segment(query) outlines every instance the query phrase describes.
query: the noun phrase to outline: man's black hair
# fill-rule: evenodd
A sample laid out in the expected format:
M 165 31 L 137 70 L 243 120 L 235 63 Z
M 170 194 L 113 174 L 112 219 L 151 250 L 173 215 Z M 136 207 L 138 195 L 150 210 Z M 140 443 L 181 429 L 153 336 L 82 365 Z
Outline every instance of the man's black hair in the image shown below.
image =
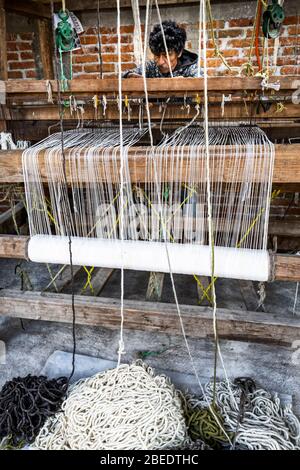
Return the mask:
M 183 50 L 185 45 L 186 39 L 186 33 L 185 29 L 179 26 L 176 22 L 172 21 L 163 21 L 162 24 L 168 51 L 169 52 L 175 51 L 178 54 Z M 162 53 L 166 53 L 165 49 L 163 36 L 160 24 L 156 24 L 150 34 L 149 41 L 149 46 L 151 51 L 154 55 L 158 55 Z

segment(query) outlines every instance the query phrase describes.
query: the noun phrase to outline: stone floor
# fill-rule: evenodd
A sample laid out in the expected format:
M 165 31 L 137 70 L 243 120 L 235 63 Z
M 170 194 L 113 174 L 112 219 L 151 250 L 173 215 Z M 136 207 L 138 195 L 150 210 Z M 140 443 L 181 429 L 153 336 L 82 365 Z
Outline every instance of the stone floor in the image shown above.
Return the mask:
M 232 378 L 239 376 L 250 376 L 267 389 L 292 396 L 296 413 L 300 416 L 300 354 L 296 347 L 222 340 L 220 345 L 228 376 Z M 13 376 L 39 373 L 50 355 L 57 350 L 72 352 L 71 325 L 42 321 L 22 320 L 2 316 L 0 320 L 0 340 L 5 343 L 6 357 L 0 355 L 0 386 Z M 195 380 L 192 373 L 192 365 L 187 353 L 183 337 L 168 335 L 164 333 L 154 333 L 130 330 L 124 332 L 126 354 L 122 360 L 129 362 L 139 357 L 145 350 L 154 353 L 147 357 L 147 363 L 160 369 L 190 374 L 191 382 Z M 117 359 L 119 332 L 98 327 L 76 326 L 77 353 L 113 361 Z M 265 310 L 291 316 L 294 303 L 296 284 L 275 282 L 268 284 L 266 290 Z M 202 381 L 207 381 L 212 376 L 213 366 L 213 342 L 208 339 L 189 339 L 189 348 Z M 238 281 L 218 280 L 217 285 L 217 302 L 220 307 L 236 309 L 246 309 L 239 287 Z M 125 272 L 125 298 L 144 300 L 147 287 L 148 273 Z M 176 276 L 175 280 L 179 301 L 185 304 L 198 304 L 196 284 L 190 276 Z M 16 260 L 0 260 L 0 288 L 20 289 L 20 280 L 15 274 Z M 35 290 L 39 291 L 45 287 L 49 281 L 49 274 L 45 266 L 31 263 L 23 263 Z M 101 294 L 106 297 L 116 297 L 120 295 L 120 273 L 116 270 Z M 163 302 L 172 302 L 172 292 L 170 280 L 166 277 L 162 298 Z M 84 282 L 84 277 L 79 277 L 76 281 L 76 288 L 80 290 Z M 224 371 L 219 361 L 218 378 L 224 378 Z M 300 316 L 300 298 L 296 310 Z M 57 266 L 52 266 L 53 271 L 59 270 Z

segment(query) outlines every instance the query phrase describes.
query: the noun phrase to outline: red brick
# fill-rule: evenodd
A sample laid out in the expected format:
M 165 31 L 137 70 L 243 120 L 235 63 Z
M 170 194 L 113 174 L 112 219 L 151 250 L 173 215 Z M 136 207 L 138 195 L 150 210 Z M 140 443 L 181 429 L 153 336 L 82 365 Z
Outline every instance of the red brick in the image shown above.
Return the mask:
M 104 73 L 103 76 L 105 78 L 117 78 L 117 73 Z
M 239 55 L 239 50 L 237 49 L 225 49 L 221 51 L 224 57 L 238 57 Z
M 293 75 L 297 74 L 297 66 L 290 66 L 289 65 L 281 67 L 280 71 L 282 75 Z
M 103 45 L 101 49 L 102 49 L 102 53 L 115 53 L 116 51 L 116 45 L 114 44 L 110 44 L 112 45 Z M 121 52 L 123 47 L 130 47 L 126 45 L 127 46 L 121 46 Z
M 101 39 L 102 44 L 116 44 L 117 42 L 117 35 L 103 35 Z
M 23 78 L 23 75 L 21 71 L 8 71 L 8 78 L 11 79 L 16 79 Z
M 83 71 L 83 66 L 81 65 L 72 65 L 73 72 L 75 73 L 79 73 Z
M 300 24 L 299 26 L 297 25 L 292 25 L 294 26 L 290 26 L 286 29 L 288 30 L 288 35 L 291 36 L 295 36 L 295 35 L 299 36 L 300 34 Z
M 117 29 L 114 27 L 101 27 L 100 29 L 100 33 L 103 34 L 115 34 L 117 33 Z
M 246 37 L 248 38 L 252 38 L 253 33 L 254 29 L 252 28 L 247 28 L 245 29 L 246 33 Z
M 234 40 L 229 40 L 227 43 L 227 47 L 232 48 L 240 48 L 249 47 L 251 43 L 251 41 L 247 39 L 232 39 Z
M 243 27 L 252 26 L 254 21 L 253 18 L 241 18 L 237 19 L 233 19 L 229 21 L 229 27 Z
M 297 61 L 296 57 L 278 57 L 277 60 L 277 64 L 278 66 L 287 65 L 297 65 Z
M 29 71 L 25 71 L 25 74 L 26 78 L 32 78 L 32 79 L 37 77 L 36 71 L 34 70 L 27 70 Z
M 221 63 L 220 58 L 216 58 L 212 59 L 208 59 L 207 62 L 207 67 L 216 67 L 220 66 Z
M 245 63 L 245 59 L 243 58 L 229 58 L 227 61 L 228 65 L 232 67 L 239 67 Z
M 32 49 L 32 42 L 26 42 L 28 41 L 24 42 L 26 41 L 22 42 L 18 42 L 16 43 L 17 49 L 18 50 L 27 51 L 31 51 Z
M 80 39 L 81 44 L 86 45 L 90 44 L 94 44 L 94 45 L 98 43 L 98 40 L 96 36 L 82 36 Z
M 13 33 L 7 33 L 6 36 L 6 40 L 9 41 L 16 41 L 17 37 L 17 34 Z
M 299 22 L 299 17 L 297 16 L 289 16 L 285 17 L 285 18 L 283 22 L 284 25 L 289 25 L 296 24 L 296 26 Z
M 125 45 L 121 45 L 121 53 L 127 53 L 134 52 L 134 48 L 133 44 L 127 44 Z M 110 46 L 105 46 L 108 47 Z
M 120 29 L 121 34 L 128 33 L 133 33 L 134 31 L 134 25 L 129 25 L 125 26 L 121 26 Z
M 33 61 L 17 61 L 13 62 L 10 62 L 9 64 L 10 70 L 17 70 L 30 69 L 34 69 L 35 67 L 35 62 Z
M 99 72 L 100 70 L 100 65 L 98 64 L 90 64 L 84 66 L 84 72 L 88 73 Z M 115 70 L 115 65 L 113 64 L 102 64 L 102 68 L 103 72 L 114 72 Z
M 10 41 L 8 41 L 7 44 L 7 51 L 17 51 L 17 47 L 16 42 Z
M 33 52 L 21 52 L 20 55 L 21 59 L 24 60 L 33 60 L 34 58 Z
M 243 37 L 244 33 L 245 33 L 244 30 L 240 29 L 226 29 L 224 30 L 219 30 L 218 33 L 218 37 L 220 38 L 239 37 Z
M 280 37 L 279 41 L 281 46 L 292 46 L 292 45 L 296 46 L 298 41 L 298 38 L 296 37 Z
M 99 57 L 97 54 L 92 54 L 94 55 L 87 55 L 75 56 L 74 59 L 74 63 L 90 63 L 97 62 Z
M 216 29 L 220 29 L 225 27 L 225 21 L 223 20 L 213 20 L 213 28 Z M 196 24 L 191 25 L 187 25 L 187 31 L 188 33 L 189 29 L 194 29 L 198 30 L 199 28 L 199 22 L 194 23 Z
M 121 61 L 124 62 L 130 62 L 134 61 L 134 55 L 132 54 L 121 54 Z
M 291 47 L 293 46 L 289 47 L 280 47 L 278 53 L 280 56 L 284 56 L 293 55 L 295 54 L 295 47 Z
M 121 70 L 124 71 L 132 69 L 136 67 L 136 64 L 134 63 L 123 63 L 125 64 L 121 64 Z
M 12 61 L 17 61 L 19 58 L 19 56 L 17 52 L 8 52 L 7 55 L 7 60 L 9 61 L 14 60 Z
M 86 30 L 85 30 L 84 34 L 89 35 L 98 34 L 98 28 L 94 27 L 90 27 Z
M 118 55 L 116 54 L 102 54 L 102 56 L 103 62 L 110 63 L 114 63 L 118 61 Z
M 117 35 L 106 35 L 102 36 L 102 44 L 117 44 L 118 40 Z M 125 44 L 132 43 L 133 40 L 132 35 L 122 35 L 121 38 L 121 43 Z
M 79 75 L 74 79 L 79 78 L 89 79 L 94 78 L 99 78 L 99 74 L 95 73 L 89 73 L 91 74 L 85 73 Z
M 32 40 L 34 35 L 34 33 L 32 32 L 29 32 L 25 33 L 19 33 L 18 35 L 21 40 Z

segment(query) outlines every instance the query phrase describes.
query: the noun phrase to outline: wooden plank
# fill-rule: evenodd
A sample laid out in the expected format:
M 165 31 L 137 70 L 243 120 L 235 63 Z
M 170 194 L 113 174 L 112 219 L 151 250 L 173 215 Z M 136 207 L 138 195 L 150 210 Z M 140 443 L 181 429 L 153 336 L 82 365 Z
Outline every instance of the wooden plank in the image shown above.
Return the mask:
M 81 295 L 88 296 L 95 295 L 93 296 L 98 296 L 104 288 L 111 276 L 114 271 L 114 269 L 108 268 L 98 268 L 93 276 L 92 275 L 91 283 L 93 287 L 93 291 L 92 293 L 88 285 L 84 291 L 81 292 Z
M 26 1 L 20 0 L 5 0 L 5 7 L 7 11 L 11 11 L 27 16 L 32 17 L 47 18 L 51 18 L 50 6 L 40 4 L 37 6 L 35 1 L 27 0 Z
M 8 76 L 8 72 L 7 57 L 6 36 L 6 15 L 4 5 L 4 0 L 0 0 L 0 79 L 3 80 L 7 80 Z
M 300 183 L 300 162 L 299 158 L 300 144 L 279 144 L 275 146 L 275 162 L 273 176 L 273 183 Z M 23 174 L 21 160 L 22 150 L 5 150 L 0 152 L 0 183 L 4 183 L 23 182 Z M 150 160 L 147 155 L 148 147 L 136 147 L 129 149 L 128 156 L 128 160 L 131 182 L 144 182 L 146 175 L 145 168 L 146 162 Z M 234 154 L 231 153 L 232 147 L 227 145 L 228 157 L 224 162 L 224 156 L 214 158 L 214 165 L 211 174 L 211 181 L 215 181 L 231 182 L 235 160 Z M 172 169 L 172 159 L 168 159 L 167 163 L 170 167 L 166 166 L 165 170 L 166 180 L 171 182 L 177 178 Z M 245 158 L 240 156 L 240 162 L 238 171 L 235 175 L 235 181 L 243 181 Z M 107 167 L 103 167 L 102 163 L 99 163 L 99 172 L 95 175 L 95 179 L 104 181 L 107 173 Z M 182 175 L 189 171 L 190 159 L 182 156 Z M 42 181 L 47 182 L 43 158 L 39 158 Z M 202 181 L 205 176 L 200 167 L 195 176 L 195 181 Z M 70 182 L 71 180 L 67 164 L 67 178 Z M 257 175 L 256 181 L 259 183 L 261 175 Z M 65 151 L 66 161 L 68 160 L 68 151 Z M 111 171 L 111 175 L 116 174 L 115 171 Z M 79 151 L 76 157 L 80 157 Z
M 29 236 L 6 235 L 0 235 L 0 258 L 10 258 L 23 259 L 27 259 L 27 245 L 29 240 Z
M 284 280 L 298 282 L 300 281 L 300 256 L 294 255 L 289 255 L 275 254 L 274 257 L 274 278 L 277 280 Z
M 18 227 L 23 224 L 25 219 L 26 213 L 24 205 L 22 201 L 20 201 L 14 205 L 13 208 L 11 208 L 6 211 L 0 215 L 0 230 L 2 234 L 10 233 L 14 233 L 16 230 L 15 224 L 13 219 L 13 215 L 14 216 L 17 226 Z
M 150 96 L 156 93 L 172 95 L 188 93 L 198 93 L 204 90 L 204 78 L 188 78 L 178 77 L 176 78 L 151 78 L 147 79 L 147 89 Z M 257 77 L 210 77 L 208 80 L 208 91 L 214 91 L 221 93 L 224 91 L 250 91 L 261 90 L 261 83 L 262 79 Z M 68 81 L 68 90 L 67 94 L 74 93 L 111 93 L 117 95 L 118 91 L 118 79 L 82 79 L 78 78 Z M 46 94 L 46 80 L 12 80 L 6 83 L 7 94 Z M 144 95 L 144 84 L 142 78 L 131 78 L 122 80 L 122 90 L 124 94 Z M 281 90 L 297 90 L 299 87 L 299 76 L 277 76 L 270 78 L 270 83 L 280 81 Z M 51 84 L 53 92 L 57 92 L 57 81 L 52 79 Z
M 239 280 L 239 284 L 241 293 L 245 304 L 248 311 L 256 311 L 257 308 L 259 303 L 258 297 L 252 281 L 243 280 Z
M 39 52 L 42 64 L 43 76 L 44 79 L 54 79 L 54 71 L 52 57 L 52 43 L 51 39 L 52 35 L 52 27 L 50 21 L 43 19 L 37 19 L 37 27 L 39 47 Z
M 164 280 L 165 275 L 164 273 L 154 272 L 150 272 L 149 277 L 146 295 L 146 300 L 151 301 L 160 301 L 161 299 Z
M 0 0 L 0 81 L 6 81 L 8 78 L 7 49 L 6 34 L 6 13 L 4 7 L 4 0 Z M 0 101 L 0 132 L 6 132 L 7 128 L 5 118 L 3 120 L 3 114 L 5 114 L 6 110 L 4 105 L 6 100 L 6 82 L 1 82 L 0 85 L 0 94 L 1 92 Z
M 60 276 L 54 277 L 55 279 L 53 283 L 50 279 L 50 283 L 46 286 L 45 291 L 54 292 L 62 292 L 70 283 L 72 279 L 71 274 L 71 267 L 68 265 L 66 265 L 59 275 Z M 80 266 L 73 266 L 73 274 L 74 278 L 80 271 L 82 267 Z
M 204 306 L 210 305 L 210 302 L 208 298 L 207 297 L 208 295 L 209 299 L 211 295 L 211 291 L 209 288 L 207 296 L 205 296 L 204 294 L 203 287 L 205 291 L 205 289 L 207 289 L 211 281 L 209 277 L 203 276 L 197 276 L 198 281 L 197 284 L 197 293 L 199 302 L 199 304 L 201 300 L 201 305 Z M 200 287 L 199 281 L 201 284 L 201 286 Z
M 282 315 L 270 313 L 240 311 L 231 311 L 224 309 L 218 309 L 218 329 L 220 338 L 250 341 L 259 341 L 288 344 L 299 338 L 300 330 L 300 318 L 290 315 Z M 45 293 L 4 289 L 0 293 L 0 315 L 21 318 L 69 323 L 72 321 L 72 313 L 70 295 L 64 294 Z M 182 333 L 175 304 L 156 303 L 124 300 L 124 328 L 129 329 L 162 332 L 172 335 L 181 335 Z M 119 329 L 120 325 L 120 300 L 111 298 L 75 296 L 76 324 L 98 325 L 104 328 Z M 187 336 L 195 338 L 213 337 L 212 314 L 211 308 L 187 305 L 181 305 L 181 314 Z
M 289 103 L 285 103 L 285 109 L 280 113 L 276 113 L 276 106 L 272 107 L 266 112 L 261 111 L 252 114 L 252 121 L 266 127 L 278 125 L 283 126 L 285 125 L 299 127 L 299 123 L 292 121 L 300 118 L 300 106 Z M 7 120 L 35 121 L 46 120 L 59 121 L 59 111 L 56 105 L 52 106 L 46 105 L 32 106 L 25 105 L 15 106 L 11 106 L 7 115 Z M 250 118 L 245 109 L 244 103 L 228 103 L 224 109 L 224 115 L 220 106 L 215 104 L 209 105 L 208 114 L 209 118 L 223 120 L 229 119 L 233 121 L 242 119 L 249 120 Z M 173 120 L 191 120 L 196 112 L 192 105 L 189 111 L 179 105 L 168 105 L 163 121 Z M 115 120 L 119 121 L 119 111 L 114 103 L 109 102 L 104 116 L 100 107 L 97 114 L 97 121 Z M 150 112 L 152 120 L 162 120 L 162 114 L 160 105 L 155 103 L 151 103 Z M 95 110 L 92 106 L 85 106 L 84 119 L 86 120 L 95 119 Z M 135 104 L 131 104 L 130 118 L 132 122 L 139 118 L 139 105 Z M 67 107 L 64 111 L 64 120 L 76 121 L 79 119 L 73 111 L 72 115 Z M 123 111 L 123 118 L 126 122 L 128 118 L 128 111 Z M 268 123 L 267 119 L 272 119 L 272 123 Z M 281 123 L 288 118 L 289 122 Z M 200 115 L 198 121 L 203 120 Z M 146 121 L 146 117 L 144 112 L 144 121 Z

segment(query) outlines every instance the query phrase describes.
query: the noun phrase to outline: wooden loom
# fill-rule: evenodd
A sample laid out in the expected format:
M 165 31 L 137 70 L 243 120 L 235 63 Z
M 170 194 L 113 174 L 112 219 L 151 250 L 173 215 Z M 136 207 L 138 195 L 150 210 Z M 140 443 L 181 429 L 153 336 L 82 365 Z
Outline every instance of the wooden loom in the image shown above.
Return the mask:
M 50 10 L 46 4 L 36 8 L 36 3 L 0 0 L 0 69 L 2 81 L 0 87 L 2 98 L 0 109 L 0 128 L 12 131 L 23 138 L 33 141 L 41 140 L 47 133 L 48 126 L 58 122 L 59 116 L 57 105 L 48 104 L 46 80 L 7 80 L 7 66 L 5 42 L 6 28 L 4 8 L 35 17 L 38 34 L 38 47 L 41 55 L 44 79 L 54 79 L 49 42 L 51 31 L 49 24 Z M 258 108 L 259 98 L 263 93 L 260 78 L 214 77 L 208 79 L 209 97 L 209 120 L 250 120 L 260 125 L 276 139 L 299 136 L 300 120 L 300 105 L 292 102 L 291 95 L 299 89 L 299 77 L 271 77 L 270 82 L 280 82 L 280 91 L 275 93 L 270 90 L 265 90 L 265 95 L 278 97 L 285 107 L 278 113 L 275 100 L 267 112 Z M 251 282 L 240 281 L 240 287 L 249 311 L 227 311 L 223 309 L 218 310 L 220 337 L 248 340 L 261 340 L 289 344 L 299 337 L 300 322 L 297 317 L 291 318 L 251 311 L 255 309 L 255 291 Z M 71 320 L 71 304 L 69 294 L 46 292 L 20 292 L 15 290 L 1 289 L 0 315 L 67 322 Z M 174 305 L 153 302 L 160 299 L 163 277 L 157 272 L 155 290 L 149 281 L 147 297 L 151 302 L 125 301 L 125 327 L 180 334 L 180 327 Z M 147 83 L 150 99 L 151 120 L 161 121 L 160 105 L 154 100 L 168 96 L 190 97 L 198 102 L 203 90 L 203 79 L 148 79 Z M 76 295 L 77 322 L 115 328 L 119 327 L 119 300 Z M 282 188 L 286 191 L 298 192 L 300 188 L 300 144 L 278 144 L 276 148 L 276 158 L 273 182 L 275 187 Z M 104 115 L 100 106 L 96 121 L 118 121 L 118 112 L 116 100 L 118 89 L 117 80 L 76 79 L 69 82 L 69 91 L 63 97 L 73 94 L 79 99 L 103 94 L 111 101 Z M 211 310 L 206 307 L 182 306 L 182 312 L 188 335 L 196 337 L 211 336 Z M 0 183 L 22 183 L 21 151 L 0 151 Z M 295 281 L 300 280 L 300 257 L 275 253 L 272 257 L 274 279 Z M 26 259 L 28 236 L 0 235 L 0 257 Z M 142 98 L 144 93 L 142 80 L 128 79 L 123 82 L 123 95 L 132 98 Z M 164 120 L 191 120 L 191 113 L 177 105 L 168 104 Z M 112 273 L 110 269 L 97 269 L 93 281 L 96 296 L 100 293 Z M 70 270 L 67 266 L 57 284 L 57 291 L 62 292 L 70 281 Z M 94 8 L 94 1 L 71 2 L 69 6 L 71 10 Z M 285 221 L 283 233 L 294 231 L 300 237 L 299 223 Z M 65 127 L 72 126 L 77 118 L 67 108 L 64 115 Z M 95 119 L 95 111 L 92 104 L 85 109 L 84 119 Z M 232 101 L 225 104 L 223 113 L 220 105 L 223 94 L 232 94 Z M 132 103 L 131 120 L 138 118 L 139 105 Z M 269 232 L 277 234 L 284 224 L 280 224 L 280 228 L 270 222 Z M 4 223 L 11 218 L 11 209 L 1 216 Z M 51 80 L 54 99 L 57 91 L 57 81 Z M 111 2 L 101 2 L 101 7 L 111 8 Z M 142 147 L 140 153 L 140 163 L 142 168 L 144 159 Z M 75 267 L 75 275 L 81 268 Z M 226 172 L 230 178 L 230 167 Z
M 280 81 L 280 91 L 275 93 L 284 103 L 285 109 L 279 114 L 272 107 L 266 112 L 253 113 L 261 91 L 261 78 L 231 78 L 212 78 L 208 80 L 210 107 L 209 118 L 216 120 L 251 120 L 267 129 L 271 126 L 286 135 L 295 135 L 299 128 L 300 118 L 300 105 L 291 103 L 291 95 L 299 89 L 299 77 L 275 77 L 269 82 Z M 289 344 L 299 337 L 300 322 L 298 317 L 289 318 L 260 312 L 229 311 L 218 309 L 220 337 L 248 340 L 263 340 Z M 33 138 L 30 128 L 34 122 L 52 124 L 59 119 L 57 106 L 47 103 L 46 80 L 1 82 L 1 88 L 6 93 L 6 104 L 1 117 L 8 129 L 19 120 L 28 132 L 27 139 Z M 21 292 L 4 289 L 0 293 L 0 314 L 19 317 L 67 322 L 71 320 L 71 302 L 68 294 L 45 292 Z M 165 303 L 125 301 L 125 327 L 180 334 L 180 328 L 175 307 Z M 119 300 L 76 295 L 77 323 L 118 328 Z M 201 102 L 203 79 L 180 79 L 148 79 L 147 83 L 151 104 L 151 119 L 161 120 L 161 113 L 155 100 L 168 96 L 185 96 Z M 276 144 L 273 184 L 287 191 L 300 192 L 300 144 Z M 118 112 L 115 100 L 118 89 L 117 80 L 108 79 L 98 80 L 75 79 L 69 82 L 69 90 L 65 96 L 75 95 L 78 100 L 95 95 L 106 95 L 109 104 L 105 116 L 99 108 L 96 118 L 103 121 L 118 120 Z M 203 337 L 211 335 L 211 310 L 207 307 L 182 306 L 182 311 L 188 336 Z M 300 281 L 300 256 L 271 254 L 273 276 L 271 280 Z M 21 150 L 0 151 L 0 183 L 22 183 Z M 0 235 L 0 257 L 26 259 L 28 236 Z M 123 95 L 138 100 L 144 96 L 143 81 L 139 79 L 123 80 Z M 139 181 L 145 165 L 145 147 L 138 148 L 138 164 L 129 161 L 132 181 Z M 166 120 L 190 120 L 193 114 L 175 104 L 168 107 L 165 116 Z M 111 275 L 112 269 L 98 269 L 95 276 L 96 292 L 100 292 Z M 254 288 L 250 282 L 241 281 L 240 286 L 246 298 L 253 294 Z M 223 92 L 232 94 L 232 102 L 226 103 L 223 114 L 220 105 Z M 92 103 L 85 111 L 85 119 L 96 119 Z M 59 291 L 69 282 L 69 268 L 67 268 L 60 284 Z M 67 125 L 78 118 L 67 110 L 64 117 Z M 230 181 L 230 161 L 223 175 L 224 181 Z M 54 99 L 57 92 L 57 81 L 50 81 Z M 133 121 L 139 113 L 133 102 L 131 116 Z M 157 274 L 158 291 L 162 288 L 163 275 Z M 158 298 L 148 285 L 148 299 Z M 265 90 L 266 97 L 274 94 L 269 90 Z M 79 271 L 81 267 L 76 267 L 75 272 Z

